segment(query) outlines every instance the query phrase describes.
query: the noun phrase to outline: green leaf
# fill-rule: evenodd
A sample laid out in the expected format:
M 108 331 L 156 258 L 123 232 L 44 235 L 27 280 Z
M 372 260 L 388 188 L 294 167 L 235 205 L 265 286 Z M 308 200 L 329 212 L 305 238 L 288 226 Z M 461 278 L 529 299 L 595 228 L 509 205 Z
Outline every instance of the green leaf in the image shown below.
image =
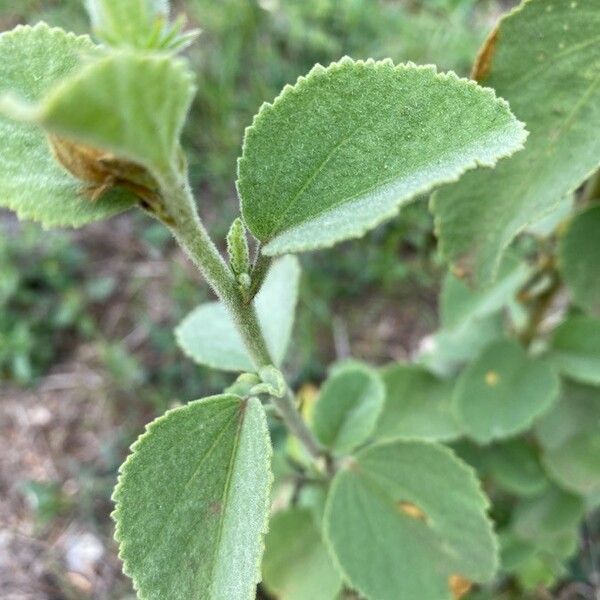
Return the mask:
M 557 398 L 559 391 L 559 379 L 550 365 L 544 361 L 528 357 L 524 349 L 515 341 L 507 340 L 493 343 L 471 364 L 462 373 L 456 386 L 453 401 L 457 416 L 471 437 L 481 443 L 485 443 L 513 435 L 527 429 L 535 419 L 548 409 Z
M 347 57 L 325 68 L 318 64 L 292 87 L 287 86 L 271 105 L 265 103 L 246 132 L 242 158 L 239 163 L 238 187 L 244 219 L 252 234 L 264 244 L 263 253 L 270 255 L 327 247 L 342 240 L 359 237 L 382 222 L 396 215 L 400 206 L 440 184 L 455 180 L 465 171 L 479 164 L 492 165 L 500 158 L 521 148 L 526 135 L 522 124 L 516 121 L 505 102 L 496 98 L 493 92 L 451 74 L 438 74 L 433 67 L 418 67 L 411 64 L 394 66 L 391 61 L 355 61 Z
M 173 598 L 180 600 L 249 600 L 254 598 L 263 546 L 262 537 L 266 530 L 269 500 L 271 451 L 265 415 L 261 403 L 255 399 L 245 401 L 233 395 L 221 395 L 194 402 L 168 412 L 151 423 L 132 448 L 132 453 L 121 468 L 118 484 L 114 492 L 116 532 L 125 571 L 133 580 L 140 597 L 146 600 Z
M 600 277 L 598 277 L 600 256 L 600 206 L 595 206 L 577 215 L 570 224 L 560 243 L 559 250 L 559 266 L 561 274 L 576 304 L 596 317 L 600 317 Z
M 485 347 L 496 340 L 504 338 L 504 322 L 503 315 L 499 312 L 489 316 L 465 320 L 461 325 L 453 329 L 441 329 L 433 335 L 426 339 L 417 358 L 418 362 L 437 374 L 447 377 L 456 374 L 461 366 L 477 357 Z
M 379 441 L 403 438 L 412 438 L 436 441 L 445 441 L 454 439 L 460 435 L 460 428 L 451 410 L 451 397 L 454 383 L 450 380 L 442 380 L 418 365 L 392 364 L 381 370 L 386 391 L 384 407 L 378 421 L 374 436 Z
M 600 385 L 600 320 L 584 316 L 575 316 L 569 318 L 555 329 L 551 343 L 551 357 L 553 362 L 562 374 L 578 382 L 596 385 Z
M 524 439 L 520 438 L 491 446 L 481 451 L 487 450 L 488 454 L 486 461 L 488 471 L 496 484 L 507 492 L 520 496 L 529 497 L 538 495 L 544 491 L 548 485 L 548 480 L 540 464 L 538 454 L 533 446 Z
M 516 505 L 511 525 L 517 534 L 526 539 L 536 541 L 551 539 L 557 535 L 575 529 L 584 514 L 584 504 L 582 499 L 555 486 L 552 486 L 541 495 L 535 498 L 522 500 Z
M 578 531 L 574 528 L 550 537 L 546 537 L 539 543 L 522 538 L 514 532 L 510 530 L 504 532 L 500 535 L 501 547 L 501 560 L 503 570 L 515 576 L 519 582 L 520 586 L 526 590 L 532 590 L 541 585 L 550 586 L 569 572 L 565 564 L 565 560 L 571 557 L 578 549 Z
M 335 370 L 326 381 L 321 389 L 313 414 L 313 429 L 320 442 L 338 454 L 344 454 L 365 442 L 371 435 L 383 406 L 385 391 L 384 385 L 378 373 L 366 365 L 353 362 Z
M 52 90 L 37 107 L 23 112 L 23 116 L 35 120 L 50 132 L 114 153 L 119 158 L 129 160 L 146 168 L 158 178 L 177 170 L 179 163 L 179 139 L 195 90 L 192 76 L 183 62 L 164 56 L 122 52 L 111 54 L 90 64 Z
M 227 310 L 219 301 L 201 305 L 186 317 L 176 329 L 177 342 L 186 354 L 195 361 L 213 368 L 231 371 L 253 371 L 254 366 L 244 347 L 243 343 Z M 275 262 L 271 268 L 262 287 L 255 300 L 259 320 L 268 347 L 277 366 L 283 362 L 293 326 L 300 274 L 300 265 L 295 257 L 287 256 Z
M 172 24 L 169 21 L 169 0 L 86 0 L 86 6 L 96 35 L 104 42 L 112 46 L 148 50 L 179 50 L 190 44 L 199 32 L 193 31 L 186 34 L 182 34 L 183 21 L 179 20 Z
M 535 431 L 543 449 L 542 460 L 549 475 L 560 485 L 573 492 L 588 496 L 592 496 L 600 493 L 600 389 L 570 383 L 565 388 L 560 402 L 537 423 Z
M 463 326 L 470 320 L 483 318 L 493 314 L 506 306 L 514 297 L 518 291 L 529 277 L 532 271 L 525 261 L 515 254 L 506 254 L 502 263 L 497 280 L 492 285 L 485 288 L 476 290 L 471 288 L 462 280 L 451 273 L 447 274 L 443 284 L 440 301 L 442 306 L 440 310 L 442 326 L 447 329 L 453 329 Z
M 270 521 L 268 534 L 265 541 L 265 551 L 262 568 L 265 585 L 268 591 L 281 600 L 334 600 L 338 595 L 342 586 L 341 576 L 337 572 L 323 543 L 312 513 L 309 509 L 292 508 L 285 511 L 276 513 Z
M 14 210 L 20 218 L 39 221 L 45 226 L 78 226 L 113 215 L 131 206 L 133 199 L 127 192 L 115 191 L 95 203 L 84 197 L 82 183 L 62 169 L 52 155 L 45 134 L 36 126 L 29 123 L 16 122 L 5 117 L 0 113 L 0 206 Z M 43 23 L 33 27 L 18 27 L 12 31 L 0 35 L 0 99 L 8 94 L 20 97 L 29 102 L 39 102 L 60 81 L 76 72 L 84 58 L 98 54 L 98 49 L 87 36 L 78 37 L 58 29 L 52 29 Z
M 538 440 L 543 448 L 555 448 L 563 444 L 571 438 L 578 435 L 583 431 L 596 430 L 600 422 L 600 389 L 566 381 L 563 386 L 560 401 L 555 404 L 550 411 L 536 423 L 535 430 Z
M 592 495 L 600 493 L 600 433 L 597 429 L 593 431 L 586 431 L 575 437 L 571 438 L 558 448 L 548 449 L 544 455 L 544 464 L 549 473 L 557 482 L 570 491 L 584 495 Z
M 519 231 L 550 212 L 594 171 L 600 162 L 600 64 L 597 39 L 600 26 L 600 4 L 595 0 L 528 0 L 502 20 L 482 49 L 473 77 L 508 100 L 514 113 L 527 124 L 530 134 L 525 150 L 500 163 L 494 171 L 483 169 L 468 174 L 459 182 L 436 193 L 432 202 L 443 255 L 461 271 L 470 274 L 480 283 L 488 282 L 494 277 L 503 251 Z
M 575 201 L 575 194 L 569 194 L 562 199 L 547 215 L 527 226 L 525 231 L 531 235 L 543 238 L 550 236 L 561 225 L 563 221 L 567 220 L 573 209 Z
M 485 513 L 487 502 L 472 471 L 446 448 L 426 442 L 397 441 L 391 443 L 372 446 L 358 453 L 353 461 L 335 476 L 327 502 L 324 525 L 326 539 L 346 579 L 360 594 L 372 600 L 396 600 L 400 598 L 418 598 L 422 600 L 450 600 L 449 577 L 458 575 L 472 581 L 485 582 L 492 578 L 497 566 L 497 550 L 490 522 Z

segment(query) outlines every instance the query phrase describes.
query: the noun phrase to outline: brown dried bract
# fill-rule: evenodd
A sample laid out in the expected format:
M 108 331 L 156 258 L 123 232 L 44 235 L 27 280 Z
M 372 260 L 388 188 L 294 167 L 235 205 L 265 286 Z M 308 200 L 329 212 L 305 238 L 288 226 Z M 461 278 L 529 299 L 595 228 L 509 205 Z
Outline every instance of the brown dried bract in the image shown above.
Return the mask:
M 458 600 L 468 593 L 472 586 L 472 582 L 459 575 L 451 575 L 448 580 L 448 584 L 451 592 L 453 596 L 454 600 Z
M 120 158 L 109 152 L 58 135 L 48 134 L 48 140 L 54 156 L 60 165 L 73 176 L 89 186 L 83 194 L 94 202 L 102 198 L 104 194 L 116 187 L 124 188 L 136 196 L 141 207 L 168 224 L 172 221 L 162 203 L 157 184 L 145 168 L 133 162 Z
M 471 78 L 479 82 L 483 81 L 488 75 L 491 69 L 492 61 L 495 54 L 499 36 L 499 28 L 497 25 L 490 33 L 478 53 L 471 74 Z

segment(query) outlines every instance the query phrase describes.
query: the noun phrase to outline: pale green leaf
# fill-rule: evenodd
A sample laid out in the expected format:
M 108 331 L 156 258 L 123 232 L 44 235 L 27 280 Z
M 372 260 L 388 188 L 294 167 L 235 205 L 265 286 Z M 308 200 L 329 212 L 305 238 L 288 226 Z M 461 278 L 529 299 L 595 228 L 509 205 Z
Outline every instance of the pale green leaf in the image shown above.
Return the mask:
M 458 437 L 461 433 L 460 428 L 452 412 L 450 403 L 454 382 L 438 378 L 425 369 L 417 365 L 391 364 L 383 369 L 382 374 L 386 390 L 384 407 L 377 424 L 373 437 L 380 441 L 401 438 L 410 438 L 446 441 Z
M 600 389 L 574 384 L 565 385 L 561 400 L 536 426 L 536 433 L 543 450 L 542 459 L 545 467 L 551 477 L 560 485 L 574 492 L 591 497 L 600 493 Z
M 338 454 L 344 454 L 366 441 L 372 433 L 383 406 L 385 391 L 384 385 L 378 373 L 366 365 L 353 362 L 334 371 L 323 385 L 313 411 L 312 426 L 315 433 L 320 442 Z
M 400 598 L 427 600 L 450 600 L 449 578 L 455 574 L 472 581 L 485 582 L 493 577 L 497 564 L 497 550 L 490 522 L 485 513 L 487 502 L 472 471 L 445 447 L 425 442 L 397 441 L 370 447 L 358 453 L 353 461 L 335 476 L 327 503 L 325 517 L 325 537 L 349 584 L 370 600 L 396 600 Z
M 39 221 L 45 226 L 78 226 L 113 215 L 129 207 L 134 199 L 123 191 L 113 191 L 95 203 L 84 196 L 85 186 L 61 168 L 53 157 L 45 134 L 34 124 L 13 121 L 0 114 L 0 206 L 14 210 L 20 218 Z M 87 36 L 76 36 L 40 23 L 35 27 L 18 27 L 14 30 L 0 35 L 0 98 L 6 95 L 17 96 L 31 103 L 39 102 L 59 82 L 76 72 L 83 60 L 98 53 L 98 49 Z
M 341 577 L 334 566 L 328 552 L 323 543 L 311 510 L 304 508 L 292 508 L 285 511 L 276 513 L 270 521 L 268 534 L 265 541 L 265 550 L 262 569 L 265 588 L 281 600 L 334 600 L 338 595 L 342 586 Z
M 600 319 L 582 316 L 570 317 L 554 331 L 551 343 L 551 357 L 553 362 L 562 374 L 578 382 L 596 385 L 600 385 Z
M 524 349 L 515 341 L 507 340 L 493 343 L 485 349 L 479 357 L 463 371 L 455 388 L 453 403 L 458 419 L 464 426 L 469 436 L 481 443 L 485 443 L 513 435 L 527 429 L 535 419 L 548 409 L 557 398 L 559 391 L 559 378 L 551 366 L 543 360 L 528 357 Z
M 584 514 L 584 504 L 582 499 L 555 486 L 551 486 L 542 494 L 535 498 L 521 500 L 515 507 L 511 525 L 517 534 L 526 539 L 537 541 L 549 539 L 566 531 L 570 531 L 577 526 Z
M 455 180 L 466 170 L 481 164 L 491 166 L 500 158 L 520 149 L 526 136 L 522 124 L 516 121 L 505 102 L 496 98 L 493 92 L 450 74 L 438 74 L 433 67 L 418 67 L 410 64 L 394 66 L 392 62 L 354 61 L 347 57 L 325 68 L 318 65 L 292 87 L 287 86 L 271 105 L 265 103 L 246 132 L 242 158 L 239 163 L 238 187 L 244 219 L 253 235 L 265 244 L 262 252 L 271 255 L 330 246 L 339 241 L 357 237 L 397 214 L 400 206 L 440 184 Z
M 600 493 L 600 432 L 597 428 L 595 431 L 586 431 L 568 440 L 558 448 L 547 450 L 544 455 L 544 464 L 552 478 L 568 490 L 584 495 L 594 495 Z
M 253 371 L 254 367 L 231 318 L 225 307 L 219 301 L 201 305 L 186 317 L 176 329 L 177 342 L 186 354 L 196 362 L 218 369 L 233 371 Z M 296 257 L 286 256 L 276 261 L 271 268 L 262 287 L 255 300 L 259 321 L 268 346 L 277 367 L 283 362 L 293 326 L 300 274 L 300 267 Z
M 111 54 L 88 65 L 73 77 L 58 85 L 31 113 L 31 117 L 53 133 L 114 153 L 117 157 L 126 159 L 145 167 L 157 177 L 172 173 L 179 166 L 179 139 L 195 90 L 192 76 L 183 62 L 166 56 L 121 52 Z
M 556 231 L 563 221 L 567 220 L 574 207 L 575 199 L 575 194 L 569 194 L 562 199 L 552 210 L 552 211 L 540 219 L 527 226 L 525 231 L 530 234 L 539 237 L 544 238 L 549 236 Z
M 512 253 L 505 256 L 500 268 L 497 280 L 490 286 L 476 290 L 469 287 L 466 282 L 458 278 L 451 273 L 447 274 L 443 284 L 440 300 L 441 306 L 440 310 L 442 326 L 446 329 L 453 329 L 463 326 L 470 320 L 484 318 L 504 308 L 515 296 L 518 291 L 531 274 L 532 270 L 522 258 Z
M 444 280 L 440 297 L 440 313 L 441 329 L 427 339 L 418 357 L 418 362 L 440 375 L 447 376 L 455 374 L 459 367 L 475 358 L 491 342 L 504 337 L 504 326 L 503 309 L 510 309 L 514 302 L 514 297 L 531 273 L 531 268 L 515 253 L 508 253 L 502 262 L 500 276 L 495 283 L 483 289 L 474 290 L 452 273 L 448 273 Z
M 594 206 L 576 216 L 561 239 L 559 250 L 559 266 L 561 274 L 576 304 L 596 317 L 600 317 L 600 206 Z
M 515 115 L 526 123 L 530 133 L 525 150 L 500 163 L 494 171 L 483 169 L 468 174 L 459 182 L 436 193 L 432 203 L 443 256 L 483 284 L 494 277 L 502 252 L 521 229 L 549 213 L 596 169 L 600 161 L 600 47 L 597 39 L 600 28 L 600 3 L 596 0 L 528 0 L 502 20 L 482 50 L 473 76 L 483 84 L 491 86 L 508 101 Z
M 447 377 L 456 374 L 462 365 L 474 359 L 487 345 L 496 340 L 504 338 L 504 321 L 502 313 L 498 312 L 487 317 L 464 320 L 461 325 L 453 329 L 441 329 L 431 336 L 425 339 L 417 358 L 418 362 L 437 374 Z
M 600 389 L 570 382 L 564 382 L 560 400 L 553 406 L 551 410 L 536 423 L 535 430 L 538 439 L 542 447 L 552 449 L 560 446 L 583 431 L 600 430 Z
M 125 571 L 133 580 L 140 598 L 146 600 L 163 600 L 168 597 L 183 600 L 249 600 L 254 598 L 263 546 L 262 537 L 266 530 L 269 500 L 271 451 L 265 415 L 261 403 L 255 399 L 245 401 L 233 395 L 222 395 L 194 402 L 170 411 L 150 424 L 132 448 L 132 453 L 121 468 L 118 484 L 114 492 L 116 532 Z
M 486 461 L 489 474 L 497 485 L 507 492 L 520 496 L 528 497 L 538 495 L 544 491 L 548 485 L 548 480 L 540 464 L 538 453 L 532 444 L 528 443 L 525 439 L 520 438 L 495 445 L 480 450 L 485 453 L 486 449 L 488 454 Z

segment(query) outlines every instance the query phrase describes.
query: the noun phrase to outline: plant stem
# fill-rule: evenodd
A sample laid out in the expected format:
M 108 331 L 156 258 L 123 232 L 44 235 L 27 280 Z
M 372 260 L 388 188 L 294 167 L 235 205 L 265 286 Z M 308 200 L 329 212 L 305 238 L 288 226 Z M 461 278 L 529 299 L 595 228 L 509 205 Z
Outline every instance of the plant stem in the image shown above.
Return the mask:
M 196 266 L 232 316 L 237 329 L 256 369 L 273 363 L 258 320 L 254 304 L 245 302 L 240 292 L 234 275 L 214 244 L 197 213 L 192 195 L 188 182 L 174 177 L 172 181 L 163 185 L 173 223 L 168 225 L 177 241 Z M 288 386 L 286 395 L 282 398 L 271 399 L 289 430 L 300 440 L 313 458 L 320 459 L 327 455 L 303 420 L 295 405 L 294 398 Z

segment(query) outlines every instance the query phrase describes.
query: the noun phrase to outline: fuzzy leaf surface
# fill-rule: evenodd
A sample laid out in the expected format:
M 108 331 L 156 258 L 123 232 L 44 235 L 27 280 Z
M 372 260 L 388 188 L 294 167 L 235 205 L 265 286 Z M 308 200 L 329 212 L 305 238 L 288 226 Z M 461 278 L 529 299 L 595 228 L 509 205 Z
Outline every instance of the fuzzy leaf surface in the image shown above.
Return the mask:
M 265 587 L 280 600 L 336 600 L 342 586 L 342 581 L 323 542 L 312 511 L 307 508 L 292 508 L 275 514 L 269 524 L 269 531 L 265 540 L 265 551 L 262 569 Z
M 362 595 L 372 600 L 396 600 L 400 598 L 418 598 L 422 600 L 448 600 L 452 597 L 449 585 L 449 576 L 458 575 L 472 581 L 484 582 L 492 578 L 497 566 L 497 550 L 490 522 L 486 516 L 487 501 L 472 470 L 459 460 L 446 447 L 426 442 L 396 441 L 369 447 L 356 454 L 354 462 L 335 476 L 327 501 L 324 524 L 326 538 L 346 580 Z
M 492 344 L 485 349 L 479 357 L 464 370 L 458 381 L 454 392 L 453 403 L 456 415 L 465 428 L 469 436 L 481 443 L 486 443 L 512 435 L 527 429 L 535 418 L 547 410 L 558 397 L 559 389 L 559 379 L 553 368 L 545 361 L 528 357 L 525 351 L 518 343 L 512 340 L 503 340 Z
M 366 441 L 372 433 L 384 403 L 385 387 L 378 373 L 366 365 L 354 363 L 336 369 L 324 383 L 313 411 L 313 429 L 320 442 L 338 454 L 344 454 Z
M 503 100 L 496 98 L 493 92 L 450 74 L 437 74 L 434 68 L 409 65 L 394 66 L 391 61 L 354 61 L 347 57 L 325 68 L 318 65 L 292 87 L 288 85 L 272 104 L 264 104 L 246 133 L 242 157 L 239 163 L 238 187 L 244 218 L 252 234 L 264 244 L 263 253 L 274 255 L 330 246 L 342 240 L 359 237 L 382 222 L 396 215 L 400 206 L 440 184 L 455 180 L 466 170 L 481 164 L 491 166 L 500 158 L 520 149 L 526 136 L 523 125 L 516 120 Z
M 598 276 L 600 259 L 600 206 L 594 206 L 576 216 L 561 239 L 559 249 L 559 265 L 561 274 L 576 304 L 581 307 L 592 315 L 600 318 L 600 277 Z
M 47 227 L 58 226 L 78 226 L 113 215 L 131 206 L 133 199 L 124 192 L 114 191 L 95 203 L 84 197 L 84 185 L 61 168 L 53 157 L 46 137 L 42 130 L 34 124 L 14 121 L 1 111 L 0 116 L 0 206 L 15 211 L 20 218 L 38 221 Z M 75 73 L 81 66 L 83 60 L 98 53 L 98 49 L 87 36 L 78 37 L 40 23 L 34 27 L 20 27 L 0 35 L 0 98 L 8 95 L 33 103 L 39 102 L 59 82 Z
M 563 375 L 578 382 L 594 385 L 600 385 L 600 319 L 583 316 L 574 316 L 566 320 L 555 330 L 551 343 L 551 357 L 553 362 Z
M 109 55 L 83 68 L 78 74 L 58 85 L 30 115 L 51 132 L 107 151 L 145 167 L 156 176 L 167 174 L 176 169 L 179 162 L 179 138 L 195 91 L 192 75 L 182 62 L 165 56 L 118 52 Z
M 116 533 L 125 572 L 132 578 L 141 600 L 176 598 L 183 600 L 251 600 L 258 582 L 263 543 L 262 537 L 266 530 L 271 477 L 270 470 L 271 449 L 264 411 L 257 398 L 245 401 L 234 395 L 221 395 L 197 401 L 170 411 L 150 424 L 132 448 L 132 453 L 121 468 L 118 484 L 114 492 Z
M 225 307 L 219 302 L 212 302 L 201 305 L 189 314 L 176 329 L 177 342 L 184 352 L 195 361 L 213 368 L 231 371 L 251 371 L 255 368 Z M 279 259 L 273 264 L 260 291 L 255 300 L 259 321 L 269 349 L 277 366 L 281 364 L 285 356 L 291 334 L 297 300 L 300 272 L 299 261 L 291 255 Z
M 373 436 L 380 441 L 402 438 L 413 438 L 435 441 L 446 441 L 458 437 L 461 431 L 451 408 L 453 384 L 451 380 L 440 379 L 425 369 L 416 365 L 392 364 L 382 369 L 382 375 L 386 390 L 384 407 Z
M 514 114 L 526 123 L 530 134 L 525 150 L 500 163 L 496 170 L 481 169 L 468 174 L 457 183 L 436 193 L 432 205 L 443 254 L 456 268 L 483 284 L 494 278 L 502 253 L 518 232 L 551 211 L 595 170 L 600 162 L 600 49 L 598 34 L 600 28 L 600 4 L 595 0 L 528 0 L 502 20 L 481 50 L 473 75 L 482 85 L 488 85 L 508 101 Z

